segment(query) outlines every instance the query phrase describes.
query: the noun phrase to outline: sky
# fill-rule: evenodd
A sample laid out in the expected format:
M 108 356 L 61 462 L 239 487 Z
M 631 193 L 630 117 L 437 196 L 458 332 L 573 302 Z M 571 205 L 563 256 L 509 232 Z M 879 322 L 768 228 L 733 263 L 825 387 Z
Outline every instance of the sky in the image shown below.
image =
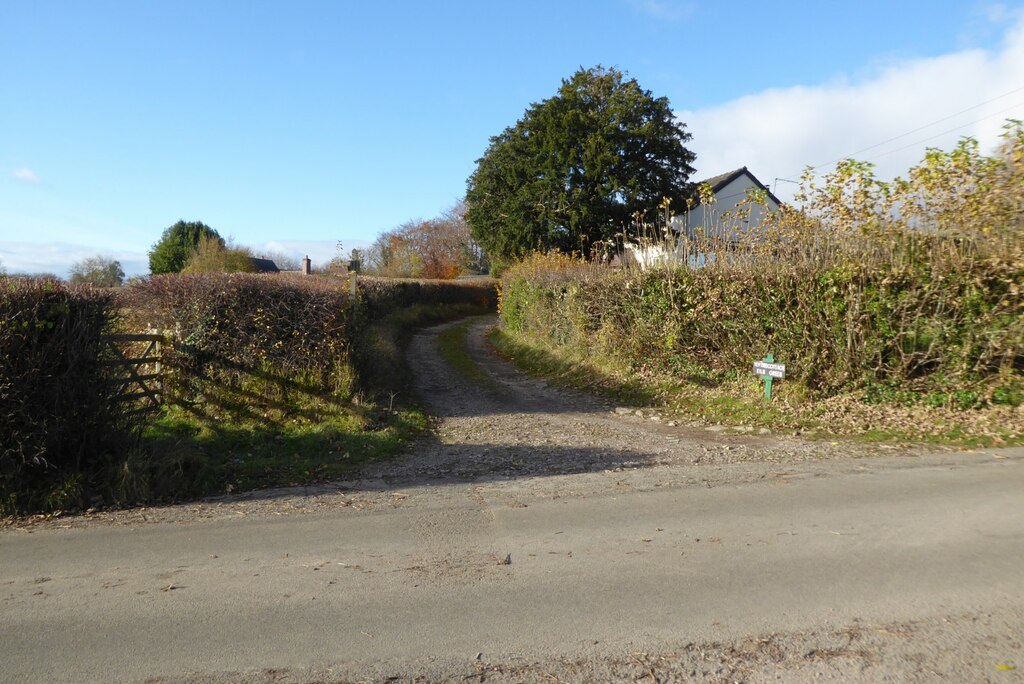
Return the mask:
M 691 135 L 698 180 L 745 166 L 786 201 L 803 169 L 851 156 L 873 162 L 884 179 L 906 172 L 930 146 L 950 149 L 961 136 L 974 136 L 990 152 L 1006 118 L 1024 119 L 1024 1 L 1003 3 L 936 0 L 777 3 L 697 0 L 335 1 L 122 1 L 0 0 L 0 266 L 8 272 L 51 272 L 65 277 L 74 262 L 98 254 L 118 259 L 130 276 L 148 272 L 147 251 L 178 219 L 202 221 L 237 243 L 325 263 L 341 249 L 366 246 L 381 232 L 413 219 L 434 217 L 458 201 L 490 137 L 516 122 L 530 104 L 552 96 L 577 69 L 600 65 L 621 68 L 657 97 L 666 97 Z

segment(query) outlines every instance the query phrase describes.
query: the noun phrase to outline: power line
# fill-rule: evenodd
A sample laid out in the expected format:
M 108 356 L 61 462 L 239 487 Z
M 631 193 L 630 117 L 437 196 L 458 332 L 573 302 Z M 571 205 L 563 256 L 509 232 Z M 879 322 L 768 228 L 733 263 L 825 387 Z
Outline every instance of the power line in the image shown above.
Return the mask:
M 859 150 L 834 160 L 824 166 L 830 165 L 844 159 L 854 157 L 862 153 L 876 148 L 908 136 L 935 125 L 949 120 L 968 112 L 979 108 L 1008 96 L 1024 90 L 1024 86 L 1022 86 L 991 99 L 929 123 L 907 132 L 881 142 Z
M 842 160 L 852 158 L 862 153 L 885 145 L 961 115 L 1024 90 L 1024 85 L 1005 93 L 916 128 L 878 143 L 868 146 L 852 153 L 841 156 L 827 163 L 811 166 L 812 171 L 830 166 Z M 1012 106 L 958 127 L 935 135 L 916 143 L 877 155 L 876 157 L 900 151 L 943 135 L 950 132 L 969 126 L 1014 108 L 1023 103 L 1019 103 Z M 786 180 L 800 176 L 801 171 L 786 177 L 779 177 L 779 179 Z
M 891 154 L 908 149 L 942 136 L 991 118 L 1024 105 L 1024 100 L 1009 107 L 963 125 L 955 127 L 929 137 L 896 149 L 880 153 L 870 158 L 875 159 Z

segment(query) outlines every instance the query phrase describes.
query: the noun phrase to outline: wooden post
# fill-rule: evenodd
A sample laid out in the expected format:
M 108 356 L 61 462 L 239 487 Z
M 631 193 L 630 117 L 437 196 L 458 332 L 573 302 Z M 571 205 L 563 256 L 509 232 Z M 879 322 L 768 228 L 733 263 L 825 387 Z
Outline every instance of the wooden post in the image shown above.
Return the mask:
M 157 360 L 155 364 L 155 371 L 158 376 L 157 380 L 158 386 L 158 393 L 159 399 L 162 403 L 164 400 L 164 378 L 162 361 L 164 352 L 162 339 L 156 341 L 154 350 L 157 355 Z

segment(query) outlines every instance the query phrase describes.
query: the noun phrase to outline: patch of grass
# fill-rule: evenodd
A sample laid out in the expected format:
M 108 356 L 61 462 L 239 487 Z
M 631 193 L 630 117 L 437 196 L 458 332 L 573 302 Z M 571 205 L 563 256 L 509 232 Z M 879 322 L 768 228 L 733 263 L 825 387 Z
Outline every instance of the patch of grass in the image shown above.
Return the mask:
M 662 410 L 672 410 L 712 422 L 763 425 L 774 416 L 773 409 L 756 400 L 721 395 L 708 397 L 706 393 L 708 389 L 700 380 L 692 382 L 640 376 L 626 373 L 618 369 L 602 367 L 592 359 L 536 345 L 501 328 L 495 328 L 489 335 L 489 340 L 500 354 L 526 372 L 563 386 L 590 392 L 629 406 L 642 407 L 656 407 Z
M 501 385 L 489 375 L 470 357 L 467 347 L 467 337 L 469 328 L 477 322 L 479 318 L 473 318 L 443 330 L 438 336 L 437 341 L 438 352 L 445 362 L 473 384 L 497 391 L 501 391 Z
M 846 438 L 859 442 L 870 443 L 886 442 L 931 444 L 938 446 L 952 446 L 964 448 L 980 448 L 998 446 L 1011 446 L 1024 443 L 1019 436 L 1015 436 L 1007 431 L 1000 435 L 974 435 L 960 427 L 945 429 L 936 426 L 932 428 L 923 425 L 921 430 L 874 428 L 867 429 L 861 432 L 846 435 Z
M 673 415 L 712 424 L 798 428 L 805 429 L 816 426 L 816 421 L 787 415 L 779 405 L 783 399 L 801 403 L 805 400 L 801 389 L 791 383 L 788 387 L 776 384 L 776 402 L 769 403 L 763 399 L 761 383 L 752 377 L 735 377 L 727 373 L 717 373 L 695 366 L 688 366 L 669 377 L 647 373 L 634 373 L 582 354 L 574 354 L 562 348 L 554 349 L 539 345 L 502 328 L 496 328 L 488 337 L 499 353 L 525 371 L 560 385 L 602 396 L 628 406 L 654 408 Z
M 684 395 L 669 404 L 675 408 L 686 409 L 681 412 L 699 417 L 709 422 L 732 425 L 775 426 L 783 422 L 783 415 L 776 405 L 770 404 L 761 397 L 714 396 L 712 395 L 688 396 Z M 676 388 L 676 392 L 682 392 L 684 388 Z
M 485 306 L 466 304 L 449 304 L 445 305 L 414 305 L 397 310 L 385 317 L 368 325 L 355 341 L 352 356 L 359 380 L 358 385 L 363 392 L 371 396 L 386 397 L 398 396 L 408 385 L 409 369 L 406 362 L 404 350 L 416 329 L 468 316 L 486 313 L 492 310 Z
M 529 342 L 501 327 L 495 327 L 488 335 L 488 339 L 497 352 L 525 372 L 552 382 L 557 385 L 586 391 L 633 406 L 645 406 L 654 404 L 658 398 L 656 389 L 634 378 L 624 378 L 600 368 L 581 357 L 572 356 L 561 350 L 555 351 Z
M 222 422 L 198 416 L 177 408 L 170 408 L 149 427 L 143 437 L 144 447 L 152 454 L 147 473 L 132 473 L 137 478 L 146 476 L 150 499 L 168 501 L 264 488 L 312 484 L 345 478 L 360 465 L 392 456 L 427 429 L 427 417 L 418 407 L 405 406 L 396 410 L 365 411 L 361 413 L 338 413 L 314 423 L 298 419 L 263 422 Z

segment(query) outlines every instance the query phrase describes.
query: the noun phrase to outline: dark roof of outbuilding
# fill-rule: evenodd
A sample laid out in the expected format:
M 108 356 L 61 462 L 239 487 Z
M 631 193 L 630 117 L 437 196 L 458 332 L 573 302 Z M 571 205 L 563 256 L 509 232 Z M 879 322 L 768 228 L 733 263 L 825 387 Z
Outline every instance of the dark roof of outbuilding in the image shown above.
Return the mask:
M 254 257 L 251 259 L 257 273 L 278 273 L 280 270 L 273 260 L 262 258 Z
M 711 186 L 713 192 L 718 193 L 721 189 L 740 176 L 745 174 L 761 189 L 767 193 L 768 198 L 780 206 L 782 204 L 780 200 L 744 166 L 738 169 L 700 181 L 697 185 L 706 183 Z

